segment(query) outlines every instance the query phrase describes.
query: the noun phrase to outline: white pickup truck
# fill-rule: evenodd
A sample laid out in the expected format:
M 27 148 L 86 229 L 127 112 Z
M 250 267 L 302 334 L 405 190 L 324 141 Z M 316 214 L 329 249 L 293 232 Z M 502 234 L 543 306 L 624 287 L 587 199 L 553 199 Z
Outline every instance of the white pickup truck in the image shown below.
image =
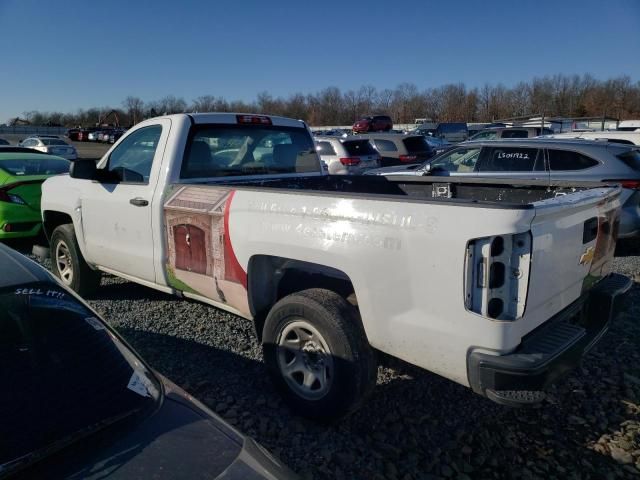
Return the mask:
M 302 121 L 270 116 L 221 113 L 165 116 L 146 120 L 127 132 L 99 161 L 73 161 L 69 175 L 53 177 L 43 184 L 41 208 L 55 274 L 74 290 L 86 295 L 98 287 L 102 271 L 157 289 L 206 302 L 254 321 L 268 370 L 289 404 L 300 414 L 319 419 L 337 418 L 354 410 L 375 386 L 379 351 L 449 378 L 497 402 L 513 405 L 541 401 L 545 387 L 574 366 L 607 329 L 616 296 L 630 287 L 628 278 L 610 273 L 619 216 L 619 188 L 536 186 L 424 177 L 344 177 L 323 175 L 309 129 Z

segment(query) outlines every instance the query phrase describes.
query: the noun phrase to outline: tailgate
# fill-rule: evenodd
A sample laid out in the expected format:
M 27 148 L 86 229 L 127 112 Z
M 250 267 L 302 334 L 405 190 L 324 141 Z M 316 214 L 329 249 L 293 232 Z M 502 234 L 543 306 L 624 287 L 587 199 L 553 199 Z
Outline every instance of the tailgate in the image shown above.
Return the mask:
M 594 188 L 534 203 L 536 213 L 531 226 L 533 240 L 529 290 L 525 315 L 531 322 L 526 326 L 533 329 L 575 301 L 603 277 L 611 272 L 619 222 L 620 211 L 619 188 Z

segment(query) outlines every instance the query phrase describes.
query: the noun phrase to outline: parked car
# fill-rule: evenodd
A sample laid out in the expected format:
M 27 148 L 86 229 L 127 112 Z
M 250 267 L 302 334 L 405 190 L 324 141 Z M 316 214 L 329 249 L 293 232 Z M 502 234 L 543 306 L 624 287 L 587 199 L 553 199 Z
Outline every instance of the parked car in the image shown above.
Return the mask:
M 86 128 L 82 128 L 78 135 L 78 140 L 81 141 L 96 141 L 96 135 L 91 135 L 93 133 L 97 132 L 99 129 L 96 127 L 90 127 Z M 90 134 L 91 136 L 92 138 L 90 139 Z
M 2 361 L 2 379 L 11 390 L 0 399 L 0 420 L 3 436 L 12 440 L 0 443 L 0 476 L 18 473 L 25 478 L 103 478 L 121 479 L 144 478 L 170 479 L 181 478 L 270 479 L 294 479 L 295 475 L 249 438 L 245 436 L 187 393 L 153 370 L 94 310 L 39 265 L 0 243 L 0 357 Z
M 78 158 L 77 151 L 75 147 L 56 137 L 32 137 L 25 139 L 21 142 L 21 146 L 35 150 L 59 156 L 70 160 L 74 160 Z
M 393 127 L 392 119 L 388 116 L 384 115 L 377 115 L 375 116 L 367 116 L 355 122 L 352 127 L 353 133 L 379 132 L 390 131 Z
M 545 388 L 574 366 L 607 329 L 616 296 L 630 286 L 628 278 L 611 275 L 620 192 L 619 185 L 566 189 L 540 185 L 495 185 L 469 178 L 449 189 L 440 177 L 398 178 L 324 175 L 311 133 L 304 121 L 265 115 L 219 113 L 160 116 L 137 124 L 99 160 L 74 161 L 69 174 L 52 178 L 43 183 L 41 208 L 55 275 L 73 289 L 90 292 L 98 287 L 102 270 L 166 292 L 208 303 L 254 322 L 268 373 L 290 407 L 300 415 L 325 420 L 347 415 L 360 406 L 376 384 L 378 351 L 455 381 L 496 402 L 513 405 L 542 401 Z
M 17 147 L 0 148 L 0 239 L 24 237 L 35 237 L 41 233 L 41 218 L 40 209 L 41 187 L 42 182 L 51 176 L 69 172 L 69 161 L 63 158 L 44 154 L 25 148 Z
M 620 199 L 622 206 L 619 234 L 620 238 L 640 237 L 640 149 L 622 144 L 577 140 L 535 139 L 480 141 L 467 142 L 421 165 L 371 170 L 366 174 L 377 175 L 426 175 L 452 177 L 495 178 L 511 178 L 547 182 L 590 182 L 619 183 L 623 187 Z
M 371 141 L 374 147 L 381 156 L 380 165 L 384 167 L 396 165 L 421 163 L 434 155 L 434 152 L 423 135 L 409 134 L 370 133 L 357 135 L 357 138 L 365 138 Z
M 439 123 L 434 132 L 433 136 L 447 141 L 451 143 L 458 143 L 467 140 L 469 135 L 468 132 L 467 124 L 462 122 L 446 122 L 442 123 Z
M 122 136 L 126 130 L 124 129 L 115 129 L 110 132 L 110 133 L 108 137 L 108 142 L 112 144 L 114 144 L 118 139 L 122 137 Z
M 478 140 L 488 140 L 514 138 L 531 138 L 543 135 L 554 134 L 553 130 L 548 128 L 534 127 L 495 127 L 493 128 L 485 128 L 469 138 L 469 141 Z
M 640 120 L 623 120 L 625 121 L 620 121 L 617 127 L 618 132 L 619 131 L 626 131 L 635 132 L 640 131 Z
M 603 131 L 596 131 L 574 132 L 558 133 L 550 135 L 546 135 L 542 138 L 554 138 L 563 139 L 576 138 L 588 140 L 596 140 L 623 144 L 636 145 L 640 146 L 640 131 L 630 131 L 608 130 Z
M 101 130 L 92 130 L 87 132 L 87 136 L 86 137 L 87 141 L 98 141 L 98 137 L 101 132 Z
M 6 145 L 10 145 L 10 142 L 4 139 L 0 138 L 0 145 L 4 146 Z
M 328 173 L 334 175 L 347 175 L 360 174 L 371 168 L 376 168 L 380 167 L 381 157 L 368 139 L 357 136 L 342 137 L 330 136 L 316 136 L 316 149 L 321 160 L 327 164 Z
M 427 136 L 433 136 L 435 133 L 438 124 L 435 122 L 423 122 L 418 124 L 415 130 L 409 133 L 419 134 Z
M 80 135 L 83 129 L 79 128 L 70 128 L 65 132 L 65 136 L 69 138 L 70 140 L 75 141 L 76 141 L 80 140 Z
M 438 155 L 451 148 L 452 148 L 453 144 L 452 144 L 446 140 L 428 135 L 425 136 L 426 141 L 433 151 L 433 155 Z

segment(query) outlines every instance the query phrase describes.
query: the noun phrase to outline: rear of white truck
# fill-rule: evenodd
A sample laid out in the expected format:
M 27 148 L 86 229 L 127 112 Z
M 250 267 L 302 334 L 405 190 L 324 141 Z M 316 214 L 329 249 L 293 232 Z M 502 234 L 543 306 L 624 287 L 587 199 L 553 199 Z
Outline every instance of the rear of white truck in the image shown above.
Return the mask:
M 593 189 L 535 203 L 535 213 L 529 233 L 506 237 L 494 236 L 470 242 L 466 254 L 465 296 L 467 309 L 485 317 L 496 318 L 492 327 L 498 333 L 493 342 L 478 342 L 477 346 L 470 346 L 467 356 L 468 383 L 474 391 L 499 403 L 514 405 L 536 402 L 544 398 L 544 389 L 579 363 L 584 355 L 604 334 L 615 311 L 616 298 L 630 288 L 631 282 L 627 277 L 611 273 L 620 215 L 618 192 Z

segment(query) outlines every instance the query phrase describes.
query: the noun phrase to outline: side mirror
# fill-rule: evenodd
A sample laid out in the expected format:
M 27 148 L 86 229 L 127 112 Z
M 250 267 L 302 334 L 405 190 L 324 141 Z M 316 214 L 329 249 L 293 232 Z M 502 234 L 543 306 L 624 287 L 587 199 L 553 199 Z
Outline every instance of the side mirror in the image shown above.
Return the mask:
M 97 179 L 97 174 L 96 161 L 89 159 L 84 159 L 80 160 L 71 161 L 70 167 L 69 174 L 71 178 L 93 180 Z
M 422 170 L 422 174 L 423 176 L 430 175 L 432 171 L 432 168 L 431 163 L 427 163 Z

